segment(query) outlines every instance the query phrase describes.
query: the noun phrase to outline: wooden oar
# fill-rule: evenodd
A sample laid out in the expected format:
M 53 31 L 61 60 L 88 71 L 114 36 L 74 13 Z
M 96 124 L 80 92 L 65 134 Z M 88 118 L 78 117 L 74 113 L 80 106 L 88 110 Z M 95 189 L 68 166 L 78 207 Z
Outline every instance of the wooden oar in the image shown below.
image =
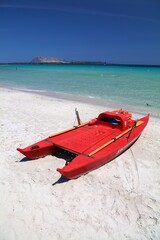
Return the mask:
M 90 156 L 91 156 L 98 152 L 109 145 L 114 142 L 118 139 L 123 136 L 127 133 L 132 130 L 132 127 L 131 127 L 125 131 L 114 138 L 108 142 L 98 148 L 90 153 L 90 154 L 87 155 Z M 136 127 L 142 124 L 143 123 L 145 122 L 142 121 L 138 121 L 136 125 Z
M 79 128 L 88 124 L 88 122 L 84 123 L 80 125 L 70 128 L 60 132 L 50 135 L 49 138 L 62 134 L 73 130 Z

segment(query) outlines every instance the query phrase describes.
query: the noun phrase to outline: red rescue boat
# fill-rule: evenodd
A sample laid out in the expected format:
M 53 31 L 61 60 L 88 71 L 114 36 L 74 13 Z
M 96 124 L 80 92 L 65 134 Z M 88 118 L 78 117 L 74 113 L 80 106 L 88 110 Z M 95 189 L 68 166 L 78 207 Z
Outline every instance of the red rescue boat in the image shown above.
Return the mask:
M 98 117 L 88 122 L 55 134 L 50 136 L 39 142 L 33 144 L 23 149 L 18 148 L 16 149 L 30 159 L 35 159 L 49 155 L 56 155 L 61 152 L 61 156 L 65 155 L 66 165 L 62 169 L 58 168 L 57 171 L 67 178 L 72 179 L 76 178 L 84 174 L 101 166 L 110 161 L 119 155 L 131 146 L 139 137 L 146 126 L 149 119 L 149 115 L 146 116 L 137 120 L 132 119 L 132 114 L 129 112 L 121 109 L 119 110 L 115 110 L 111 112 L 105 112 L 101 113 Z

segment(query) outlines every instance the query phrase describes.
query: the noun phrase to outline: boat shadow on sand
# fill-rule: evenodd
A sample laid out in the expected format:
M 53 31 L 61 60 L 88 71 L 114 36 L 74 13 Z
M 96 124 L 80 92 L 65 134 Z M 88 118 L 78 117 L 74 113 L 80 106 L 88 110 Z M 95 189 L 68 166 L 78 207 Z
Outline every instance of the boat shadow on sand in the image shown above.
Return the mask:
M 54 186 L 58 184 L 59 184 L 65 183 L 71 180 L 69 179 L 68 179 L 62 175 L 61 176 L 57 181 L 52 184 L 52 186 Z
M 66 165 L 74 159 L 76 155 L 72 153 L 62 149 L 58 149 L 60 150 L 56 152 L 53 156 L 55 156 L 57 158 L 62 159 L 66 161 L 65 165 Z M 68 179 L 62 175 L 61 176 L 57 181 L 52 184 L 54 187 L 56 184 L 60 184 L 70 181 L 70 179 Z
M 69 155 L 67 151 L 60 151 L 62 152 L 57 152 L 57 153 L 52 156 L 54 156 L 58 158 L 60 158 L 66 161 L 66 165 L 69 161 L 71 161 L 73 156 Z M 69 181 L 71 179 L 68 179 L 62 175 L 61 175 L 59 179 L 52 184 L 52 186 L 56 186 L 55 185 L 64 183 Z M 32 159 L 32 160 L 26 157 L 22 158 L 20 161 L 16 161 L 22 163 L 30 161 L 33 161 L 40 160 L 39 158 L 35 159 Z
M 32 160 L 26 157 L 25 157 L 23 158 L 19 161 L 15 161 L 18 162 L 22 163 L 20 162 L 27 162 Z M 33 160 L 37 160 L 39 159 L 35 159 Z

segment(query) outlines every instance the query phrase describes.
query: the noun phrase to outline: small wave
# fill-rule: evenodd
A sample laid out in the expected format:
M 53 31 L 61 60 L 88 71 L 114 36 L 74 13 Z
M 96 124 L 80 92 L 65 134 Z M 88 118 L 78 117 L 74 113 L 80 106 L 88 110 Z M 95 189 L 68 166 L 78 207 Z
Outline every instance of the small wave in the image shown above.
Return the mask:
M 30 92 L 34 92 L 43 93 L 48 91 L 45 90 L 34 89 L 22 88 L 14 88 L 12 89 L 21 91 Z
M 95 97 L 90 95 L 90 96 L 87 97 L 91 99 L 95 98 Z

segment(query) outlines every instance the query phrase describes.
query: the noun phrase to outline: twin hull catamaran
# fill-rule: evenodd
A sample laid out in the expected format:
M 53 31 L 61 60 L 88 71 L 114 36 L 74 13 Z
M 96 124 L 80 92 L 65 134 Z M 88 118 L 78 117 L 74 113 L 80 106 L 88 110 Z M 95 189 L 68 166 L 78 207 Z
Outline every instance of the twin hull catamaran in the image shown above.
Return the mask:
M 49 155 L 56 155 L 61 152 L 61 156 L 66 156 L 66 163 L 63 168 L 59 168 L 56 170 L 65 177 L 69 179 L 73 179 L 78 177 L 84 174 L 101 166 L 110 161 L 122 153 L 132 145 L 139 137 L 146 126 L 149 119 L 149 115 L 146 116 L 137 120 L 132 119 L 132 114 L 129 112 L 121 109 L 119 110 L 115 110 L 111 112 L 105 112 L 101 113 L 98 117 L 90 121 L 85 123 L 58 133 L 52 135 L 46 138 L 23 149 L 17 147 L 17 150 L 30 159 L 35 159 Z

